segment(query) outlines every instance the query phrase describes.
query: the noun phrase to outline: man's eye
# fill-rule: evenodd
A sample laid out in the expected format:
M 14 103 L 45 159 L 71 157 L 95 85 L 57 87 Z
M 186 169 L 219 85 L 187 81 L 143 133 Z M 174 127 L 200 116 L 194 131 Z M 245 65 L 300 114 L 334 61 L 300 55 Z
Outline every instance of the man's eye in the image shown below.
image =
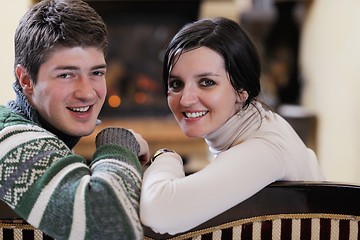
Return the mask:
M 94 70 L 93 75 L 98 76 L 104 76 L 105 74 L 105 72 L 103 71 L 95 71 Z
M 72 75 L 68 73 L 64 73 L 57 76 L 60 78 L 64 78 L 62 79 L 70 78 L 71 76 Z
M 200 83 L 201 86 L 211 86 L 215 84 L 215 81 L 214 81 L 210 79 L 202 79 Z

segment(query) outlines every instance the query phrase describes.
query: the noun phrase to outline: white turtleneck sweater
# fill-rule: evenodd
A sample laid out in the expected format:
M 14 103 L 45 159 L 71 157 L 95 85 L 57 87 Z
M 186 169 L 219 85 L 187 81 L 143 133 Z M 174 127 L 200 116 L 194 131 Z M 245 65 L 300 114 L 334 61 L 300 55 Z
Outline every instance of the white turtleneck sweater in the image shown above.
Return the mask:
M 210 151 L 216 156 L 205 168 L 186 177 L 180 156 L 175 153 L 167 153 L 160 155 L 144 173 L 140 205 L 140 216 L 143 224 L 150 227 L 156 232 L 174 234 L 189 230 L 225 211 L 250 197 L 269 184 L 278 180 L 299 181 L 303 180 L 310 181 L 324 180 L 315 155 L 311 149 L 307 148 L 300 138 L 286 121 L 276 113 L 264 109 L 259 102 L 251 105 L 241 115 L 237 114 L 232 117 L 220 128 L 205 137 Z

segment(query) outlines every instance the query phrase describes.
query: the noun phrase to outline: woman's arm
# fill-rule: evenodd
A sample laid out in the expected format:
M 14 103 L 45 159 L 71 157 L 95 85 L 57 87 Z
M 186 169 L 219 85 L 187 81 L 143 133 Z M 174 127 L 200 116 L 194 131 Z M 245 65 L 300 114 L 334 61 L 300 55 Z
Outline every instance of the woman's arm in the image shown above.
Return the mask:
M 143 181 L 140 206 L 140 214 L 142 222 L 157 232 L 174 234 L 188 230 L 223 212 L 250 197 L 267 185 L 276 180 L 281 178 L 284 174 L 284 168 L 277 153 L 268 145 L 264 142 L 253 140 L 249 140 L 218 155 L 217 158 L 203 169 L 195 173 L 185 177 L 183 168 L 175 155 L 171 153 L 163 154 L 157 158 L 151 166 L 145 171 Z

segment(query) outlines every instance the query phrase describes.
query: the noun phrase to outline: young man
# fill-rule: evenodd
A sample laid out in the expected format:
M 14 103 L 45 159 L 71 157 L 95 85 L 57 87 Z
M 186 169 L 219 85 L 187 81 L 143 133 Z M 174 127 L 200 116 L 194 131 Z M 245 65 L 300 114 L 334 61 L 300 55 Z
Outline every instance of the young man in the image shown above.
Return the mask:
M 13 208 L 17 214 L 34 226 L 50 236 L 59 239 L 143 239 L 143 233 L 138 214 L 139 197 L 141 184 L 142 170 L 139 158 L 148 158 L 148 145 L 140 135 L 126 129 L 114 128 L 105 128 L 96 137 L 96 151 L 89 166 L 83 157 L 73 154 L 71 150 L 81 137 L 92 133 L 97 122 L 97 118 L 106 96 L 106 86 L 105 79 L 106 67 L 105 56 L 107 48 L 107 36 L 106 27 L 100 16 L 87 4 L 79 0 L 44 0 L 30 8 L 21 20 L 15 34 L 15 70 L 16 80 L 14 87 L 17 97 L 6 106 L 0 106 L 0 199 Z

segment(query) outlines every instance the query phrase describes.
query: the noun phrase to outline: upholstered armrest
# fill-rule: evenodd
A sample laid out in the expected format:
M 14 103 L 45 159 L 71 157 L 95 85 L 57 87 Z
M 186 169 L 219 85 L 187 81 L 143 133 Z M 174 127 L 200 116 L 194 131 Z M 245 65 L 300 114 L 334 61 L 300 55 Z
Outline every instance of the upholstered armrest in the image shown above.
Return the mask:
M 0 239 L 7 240 L 52 240 L 54 239 L 50 237 L 45 234 L 32 226 L 25 221 L 21 219 L 10 219 L 6 220 L 4 219 L 0 219 Z
M 350 184 L 330 182 L 277 182 L 266 187 L 250 198 L 225 212 L 189 231 L 176 235 L 158 234 L 145 227 L 145 239 L 225 239 L 291 239 L 291 235 L 296 239 L 328 239 L 339 236 L 335 239 L 360 239 L 359 223 L 360 217 L 360 186 Z M 51 239 L 21 219 L 4 203 L 0 201 L 0 239 Z
M 321 239 L 330 239 L 330 236 L 338 235 L 342 237 L 338 239 L 358 239 L 358 229 L 360 217 L 360 208 L 358 205 L 360 201 L 360 186 L 350 184 L 330 182 L 277 182 L 266 187 L 250 198 L 221 214 L 193 229 L 184 233 L 172 236 L 167 234 L 159 234 L 155 233 L 149 228 L 145 227 L 145 233 L 146 239 L 264 239 L 291 239 L 291 236 L 296 236 L 302 239 L 312 239 L 308 236 L 321 236 Z
M 7 240 L 50 240 L 54 239 L 45 234 L 41 231 L 29 224 L 24 220 L 17 215 L 6 203 L 0 201 L 0 239 Z

